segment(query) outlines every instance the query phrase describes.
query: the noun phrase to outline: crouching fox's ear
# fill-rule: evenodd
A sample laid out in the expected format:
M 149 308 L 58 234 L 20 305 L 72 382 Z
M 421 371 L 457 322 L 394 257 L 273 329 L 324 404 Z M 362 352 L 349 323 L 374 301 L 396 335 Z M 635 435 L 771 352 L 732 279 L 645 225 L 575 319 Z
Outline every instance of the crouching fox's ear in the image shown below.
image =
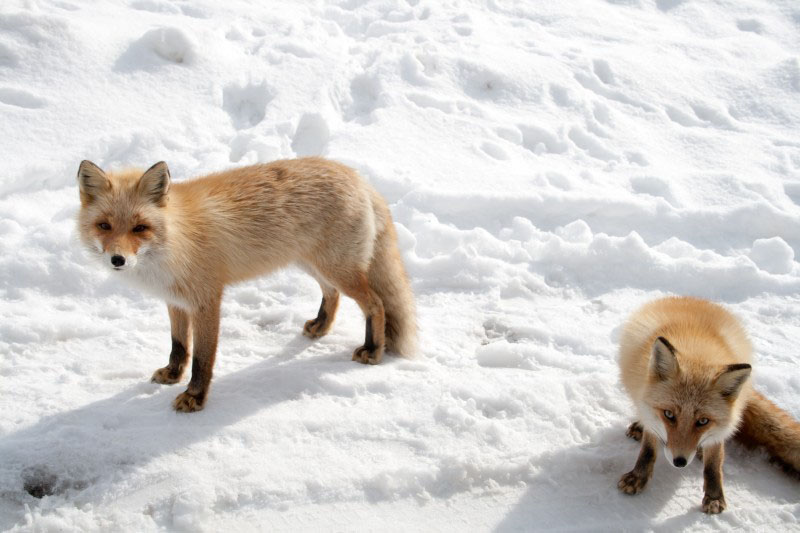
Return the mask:
M 650 374 L 659 380 L 665 380 L 675 376 L 679 372 L 679 367 L 675 352 L 674 346 L 664 337 L 658 337 L 653 344 L 650 361 Z
M 77 175 L 77 178 L 81 200 L 83 205 L 87 205 L 92 202 L 94 198 L 111 187 L 111 183 L 103 170 L 88 160 L 81 161 Z
M 717 379 L 715 385 L 723 397 L 735 399 L 738 395 L 743 385 L 751 374 L 751 364 L 731 364 L 726 367 L 721 375 Z
M 168 167 L 166 163 L 162 161 L 155 164 L 146 171 L 140 179 L 138 186 L 138 193 L 158 205 L 163 206 L 165 203 L 170 184 L 170 175 Z

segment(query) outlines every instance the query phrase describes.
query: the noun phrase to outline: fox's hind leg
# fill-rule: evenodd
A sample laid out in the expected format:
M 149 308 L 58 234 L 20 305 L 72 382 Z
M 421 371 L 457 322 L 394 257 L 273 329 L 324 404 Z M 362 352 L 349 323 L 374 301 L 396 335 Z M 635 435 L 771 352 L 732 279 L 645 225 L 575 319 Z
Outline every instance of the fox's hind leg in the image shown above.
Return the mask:
M 369 285 L 366 273 L 362 272 L 343 280 L 332 280 L 342 292 L 356 301 L 362 310 L 366 318 L 366 326 L 365 343 L 353 352 L 352 360 L 367 364 L 377 364 L 381 361 L 385 346 L 385 313 L 382 300 Z
M 339 301 L 339 291 L 324 280 L 317 278 L 323 293 L 321 304 L 316 318 L 308 321 L 304 324 L 303 334 L 308 337 L 313 338 L 317 338 L 323 336 L 329 332 L 333 324 L 338 307 Z
M 633 495 L 642 491 L 652 476 L 653 468 L 657 455 L 657 436 L 644 429 L 642 437 L 642 444 L 640 452 L 633 470 L 622 476 L 618 483 L 618 488 L 626 494 Z
M 638 442 L 642 439 L 644 429 L 641 423 L 635 420 L 632 424 L 630 424 L 626 431 L 626 436 Z
M 168 306 L 171 327 L 172 347 L 168 365 L 155 371 L 151 379 L 153 382 L 163 384 L 174 384 L 180 381 L 185 367 L 189 357 L 189 343 L 191 324 L 188 313 L 178 307 Z

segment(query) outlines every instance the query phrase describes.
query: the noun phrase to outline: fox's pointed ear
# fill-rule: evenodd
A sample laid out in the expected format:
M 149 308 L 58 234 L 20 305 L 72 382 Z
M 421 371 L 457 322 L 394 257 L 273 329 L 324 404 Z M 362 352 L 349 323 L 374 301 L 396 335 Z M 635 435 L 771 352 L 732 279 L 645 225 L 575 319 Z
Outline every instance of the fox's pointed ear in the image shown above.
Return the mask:
M 170 184 L 170 175 L 168 167 L 166 163 L 162 161 L 150 167 L 141 177 L 138 186 L 138 190 L 140 194 L 158 205 L 163 206 L 166 201 L 166 196 L 169 190 Z
M 664 337 L 658 337 L 653 344 L 650 361 L 650 374 L 659 380 L 665 380 L 673 376 L 678 373 L 679 367 L 675 352 L 674 346 Z
M 95 164 L 87 160 L 83 160 L 79 167 L 77 178 L 82 205 L 87 205 L 92 202 L 97 195 L 111 188 L 111 183 L 106 174 Z
M 717 389 L 719 390 L 723 397 L 735 399 L 739 394 L 743 385 L 749 377 L 752 369 L 750 364 L 732 364 L 727 366 L 721 375 L 717 379 L 715 384 Z

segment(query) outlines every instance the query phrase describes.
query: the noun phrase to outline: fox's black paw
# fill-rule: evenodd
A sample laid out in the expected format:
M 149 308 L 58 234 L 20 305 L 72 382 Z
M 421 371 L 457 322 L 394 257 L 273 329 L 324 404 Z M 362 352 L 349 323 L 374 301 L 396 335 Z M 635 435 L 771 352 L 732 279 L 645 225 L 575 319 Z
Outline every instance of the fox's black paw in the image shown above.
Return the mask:
M 365 346 L 361 346 L 353 352 L 352 360 L 365 364 L 370 364 L 374 365 L 380 363 L 383 355 L 384 347 L 380 347 L 371 349 Z
M 707 495 L 703 497 L 702 506 L 702 511 L 708 514 L 718 514 L 726 509 L 726 503 L 724 497 L 714 498 Z
M 626 494 L 631 495 L 637 494 L 643 490 L 648 482 L 648 478 L 640 475 L 634 471 L 631 471 L 622 476 L 618 483 L 619 490 Z
M 324 336 L 329 332 L 331 324 L 328 320 L 323 319 L 317 318 L 313 319 L 306 322 L 303 329 L 303 335 L 304 335 L 310 338 L 318 338 Z
M 626 432 L 626 436 L 633 439 L 637 442 L 641 440 L 643 436 L 643 432 L 644 428 L 637 420 L 628 427 Z
M 180 382 L 182 371 L 177 371 L 169 367 L 164 367 L 156 370 L 152 376 L 151 381 L 155 383 L 171 385 Z
M 185 391 L 176 397 L 176 398 L 173 402 L 173 407 L 176 411 L 188 413 L 202 410 L 204 406 L 204 395 L 199 397 L 191 394 L 187 391 Z

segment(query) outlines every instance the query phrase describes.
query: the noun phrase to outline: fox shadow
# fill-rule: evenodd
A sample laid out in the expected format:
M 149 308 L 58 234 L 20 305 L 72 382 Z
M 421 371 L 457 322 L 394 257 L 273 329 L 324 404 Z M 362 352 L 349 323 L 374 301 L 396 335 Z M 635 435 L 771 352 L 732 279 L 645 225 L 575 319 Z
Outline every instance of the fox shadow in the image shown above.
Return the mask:
M 350 360 L 350 352 L 320 355 L 302 355 L 313 343 L 299 334 L 276 355 L 228 374 L 216 376 L 212 382 L 211 396 L 205 410 L 191 414 L 177 413 L 171 408 L 172 400 L 187 387 L 188 375 L 177 385 L 167 386 L 144 382 L 135 385 L 109 398 L 94 402 L 71 411 L 46 416 L 31 427 L 0 437 L 0 530 L 5 530 L 24 520 L 24 506 L 44 496 L 59 495 L 69 498 L 102 481 L 113 483 L 124 478 L 125 474 L 161 455 L 186 448 L 213 435 L 219 430 L 255 414 L 262 409 L 309 394 L 321 393 L 346 395 L 348 391 L 332 391 L 323 378 L 328 375 L 364 371 L 365 367 Z
M 708 523 L 717 528 L 730 519 L 732 528 L 737 522 L 730 508 L 746 504 L 744 496 L 736 494 L 735 487 L 742 487 L 758 493 L 765 498 L 774 499 L 794 493 L 796 482 L 767 461 L 762 452 L 748 450 L 732 440 L 726 443 L 727 460 L 724 466 L 729 510 L 713 517 L 702 512 L 703 483 L 702 460 L 696 459 L 684 469 L 674 468 L 666 462 L 660 449 L 653 476 L 642 493 L 631 496 L 618 491 L 617 483 L 621 476 L 632 469 L 639 452 L 640 444 L 625 436 L 626 426 L 620 425 L 601 432 L 592 443 L 580 445 L 556 452 L 547 452 L 533 461 L 545 467 L 528 482 L 528 490 L 495 528 L 496 533 L 539 530 L 635 531 L 644 529 L 663 532 L 692 529 Z M 689 498 L 675 498 L 675 494 L 686 479 L 693 489 Z M 670 502 L 681 507 L 677 514 L 664 518 L 664 509 Z
M 544 530 L 573 530 L 618 531 L 629 529 L 639 529 L 642 522 L 648 522 L 663 509 L 681 482 L 681 473 L 660 459 L 656 463 L 653 477 L 643 492 L 632 497 L 618 491 L 617 484 L 621 476 L 632 469 L 638 455 L 640 444 L 625 436 L 625 425 L 603 430 L 594 441 L 555 452 L 547 452 L 533 460 L 543 468 L 528 483 L 528 490 L 495 528 L 496 532 Z M 688 514 L 684 523 L 674 524 L 676 528 L 691 526 L 694 522 L 694 515 Z M 698 505 L 702 494 L 702 479 L 698 479 Z M 695 510 L 699 515 L 699 504 Z

